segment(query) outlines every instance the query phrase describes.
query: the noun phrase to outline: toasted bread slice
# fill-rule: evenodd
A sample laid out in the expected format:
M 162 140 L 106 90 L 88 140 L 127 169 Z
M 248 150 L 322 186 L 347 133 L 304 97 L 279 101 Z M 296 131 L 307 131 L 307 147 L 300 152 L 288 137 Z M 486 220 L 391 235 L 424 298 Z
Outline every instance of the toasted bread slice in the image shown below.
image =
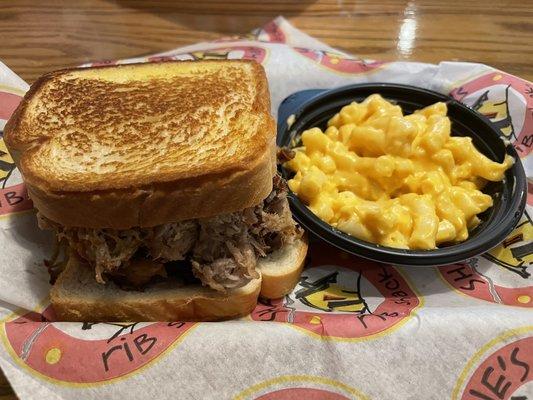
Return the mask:
M 252 280 L 242 287 L 221 293 L 199 285 L 171 286 L 168 282 L 150 286 L 143 291 L 124 291 L 111 282 L 104 285 L 97 283 L 94 278 L 94 271 L 86 265 L 75 255 L 71 255 L 66 267 L 51 290 L 50 298 L 58 320 L 63 321 L 189 321 L 213 321 L 234 318 L 247 315 L 255 308 L 260 291 L 266 298 L 278 298 L 290 292 L 295 286 L 304 263 L 307 246 L 306 240 L 298 240 L 293 244 L 289 245 L 258 261 L 258 269 L 262 278 Z
M 297 240 L 292 244 L 287 245 L 269 255 L 268 257 L 259 260 L 258 267 L 262 277 L 262 282 L 260 294 L 263 298 L 274 299 L 280 298 L 291 292 L 297 284 L 304 266 L 307 253 L 308 245 L 305 237 Z
M 6 144 L 22 173 L 34 204 L 44 216 L 65 226 L 126 229 L 135 226 L 153 226 L 186 219 L 207 217 L 240 210 L 258 204 L 270 193 L 275 166 L 275 125 L 270 113 L 268 86 L 263 68 L 253 61 L 236 60 L 228 61 L 168 62 L 63 70 L 47 74 L 34 83 L 6 126 L 4 136 Z

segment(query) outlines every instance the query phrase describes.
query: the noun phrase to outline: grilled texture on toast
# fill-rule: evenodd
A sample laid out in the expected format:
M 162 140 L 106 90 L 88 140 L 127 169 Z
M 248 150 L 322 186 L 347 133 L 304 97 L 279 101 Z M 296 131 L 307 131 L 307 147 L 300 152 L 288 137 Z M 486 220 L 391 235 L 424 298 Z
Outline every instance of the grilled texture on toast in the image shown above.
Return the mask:
M 21 171 L 37 208 L 48 218 L 67 226 L 108 227 L 122 228 L 150 225 L 235 211 L 258 203 L 270 193 L 275 164 L 275 130 L 270 111 L 268 88 L 263 68 L 253 61 L 225 61 L 171 62 L 64 70 L 45 75 L 34 84 L 6 126 L 5 140 Z M 151 210 L 159 207 L 158 216 Z M 206 202 L 207 208 L 196 205 Z M 104 211 L 112 203 L 111 211 Z
M 238 171 L 247 167 L 271 142 L 272 132 L 267 129 L 269 120 L 266 91 L 259 66 L 251 62 L 173 62 L 90 69 L 67 70 L 50 74 L 41 80 L 31 95 L 27 97 L 17 125 L 7 131 L 6 140 L 9 147 L 24 152 L 20 161 L 26 180 L 43 189 L 66 191 L 88 191 L 123 188 Z

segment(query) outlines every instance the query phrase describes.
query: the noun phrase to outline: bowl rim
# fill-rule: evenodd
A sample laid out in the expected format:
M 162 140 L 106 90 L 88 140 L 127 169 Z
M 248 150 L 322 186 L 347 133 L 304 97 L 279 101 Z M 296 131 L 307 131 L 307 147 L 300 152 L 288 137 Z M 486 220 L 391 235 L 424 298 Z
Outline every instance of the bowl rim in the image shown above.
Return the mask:
M 500 207 L 499 214 L 491 218 L 486 226 L 475 236 L 457 244 L 437 249 L 423 250 L 396 249 L 360 240 L 331 226 L 312 213 L 303 202 L 299 200 L 296 194 L 289 190 L 288 199 L 295 218 L 298 222 L 315 235 L 336 247 L 353 254 L 376 261 L 406 266 L 434 266 L 452 264 L 476 256 L 493 248 L 503 241 L 515 227 L 524 212 L 527 198 L 527 182 L 522 163 L 513 145 L 505 146 L 505 152 L 514 158 L 515 162 L 511 169 L 514 180 L 511 193 L 504 207 Z M 427 89 L 409 85 L 379 82 L 375 83 L 352 84 L 331 89 L 317 89 L 299 91 L 287 97 L 279 106 L 279 112 L 285 107 L 291 107 L 292 112 L 283 114 L 296 116 L 290 128 L 285 121 L 278 119 L 277 145 L 284 145 L 287 137 L 289 141 L 306 124 L 301 122 L 301 117 L 320 101 L 324 102 L 330 97 L 374 88 L 377 92 L 384 89 L 394 89 L 407 91 L 413 94 L 422 94 L 434 97 L 436 102 L 443 101 L 483 124 L 489 134 L 501 138 L 498 128 L 486 117 L 478 113 L 450 96 Z M 297 96 L 306 92 L 310 94 L 306 99 L 298 101 Z M 286 178 L 286 171 L 280 164 L 277 169 Z M 284 106 L 285 101 L 293 97 L 292 103 Z M 467 126 L 471 124 L 460 121 Z M 335 113 L 340 109 L 336 106 Z

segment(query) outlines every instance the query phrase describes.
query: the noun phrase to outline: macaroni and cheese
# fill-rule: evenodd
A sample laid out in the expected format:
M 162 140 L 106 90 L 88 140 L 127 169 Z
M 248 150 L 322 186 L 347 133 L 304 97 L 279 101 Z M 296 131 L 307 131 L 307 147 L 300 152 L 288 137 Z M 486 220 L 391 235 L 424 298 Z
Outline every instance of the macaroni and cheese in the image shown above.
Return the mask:
M 301 136 L 302 146 L 295 149 L 295 157 L 284 165 L 296 173 L 288 183 L 290 188 L 320 218 L 338 229 L 363 240 L 391 247 L 409 249 L 433 249 L 443 243 L 461 242 L 468 238 L 468 231 L 480 223 L 478 215 L 493 205 L 492 197 L 481 192 L 486 181 L 502 181 L 505 172 L 514 162 L 508 154 L 502 164 L 495 162 L 481 154 L 474 146 L 470 137 L 451 137 L 451 126 L 445 103 L 437 103 L 404 116 L 401 107 L 388 102 L 376 93 L 359 104 L 354 102 L 344 107 L 328 121 L 328 127 L 324 132 L 317 127 L 304 131 Z

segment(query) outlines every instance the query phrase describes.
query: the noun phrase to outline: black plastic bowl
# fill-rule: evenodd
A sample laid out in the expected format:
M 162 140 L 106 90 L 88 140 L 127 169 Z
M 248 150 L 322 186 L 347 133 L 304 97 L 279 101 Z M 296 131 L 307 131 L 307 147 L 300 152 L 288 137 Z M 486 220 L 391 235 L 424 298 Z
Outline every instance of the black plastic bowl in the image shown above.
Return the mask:
M 289 200 L 294 216 L 301 225 L 318 237 L 343 250 L 353 254 L 377 261 L 406 266 L 429 266 L 442 265 L 459 262 L 487 251 L 501 243 L 517 224 L 524 210 L 527 196 L 527 186 L 525 174 L 519 157 L 512 145 L 505 145 L 501 138 L 499 130 L 485 117 L 472 110 L 448 96 L 435 92 L 411 86 L 381 83 L 352 85 L 330 90 L 308 90 L 296 93 L 285 99 L 279 107 L 277 145 L 291 147 L 299 141 L 299 136 L 304 130 L 317 126 L 324 129 L 328 120 L 345 105 L 355 101 L 362 101 L 371 94 L 378 93 L 388 100 L 400 105 L 406 114 L 440 101 L 448 103 L 448 115 L 452 122 L 452 135 L 472 137 L 475 147 L 492 160 L 502 162 L 505 154 L 511 155 L 516 161 L 513 167 L 506 172 L 504 182 L 489 183 L 483 191 L 493 197 L 495 205 L 479 216 L 483 222 L 469 234 L 469 238 L 464 242 L 432 250 L 411 250 L 397 249 L 378 245 L 361 240 L 336 229 L 318 218 L 297 197 L 293 192 L 289 193 Z M 290 179 L 293 173 L 281 167 L 281 172 L 285 179 Z M 289 128 L 286 120 L 294 114 L 294 121 Z

